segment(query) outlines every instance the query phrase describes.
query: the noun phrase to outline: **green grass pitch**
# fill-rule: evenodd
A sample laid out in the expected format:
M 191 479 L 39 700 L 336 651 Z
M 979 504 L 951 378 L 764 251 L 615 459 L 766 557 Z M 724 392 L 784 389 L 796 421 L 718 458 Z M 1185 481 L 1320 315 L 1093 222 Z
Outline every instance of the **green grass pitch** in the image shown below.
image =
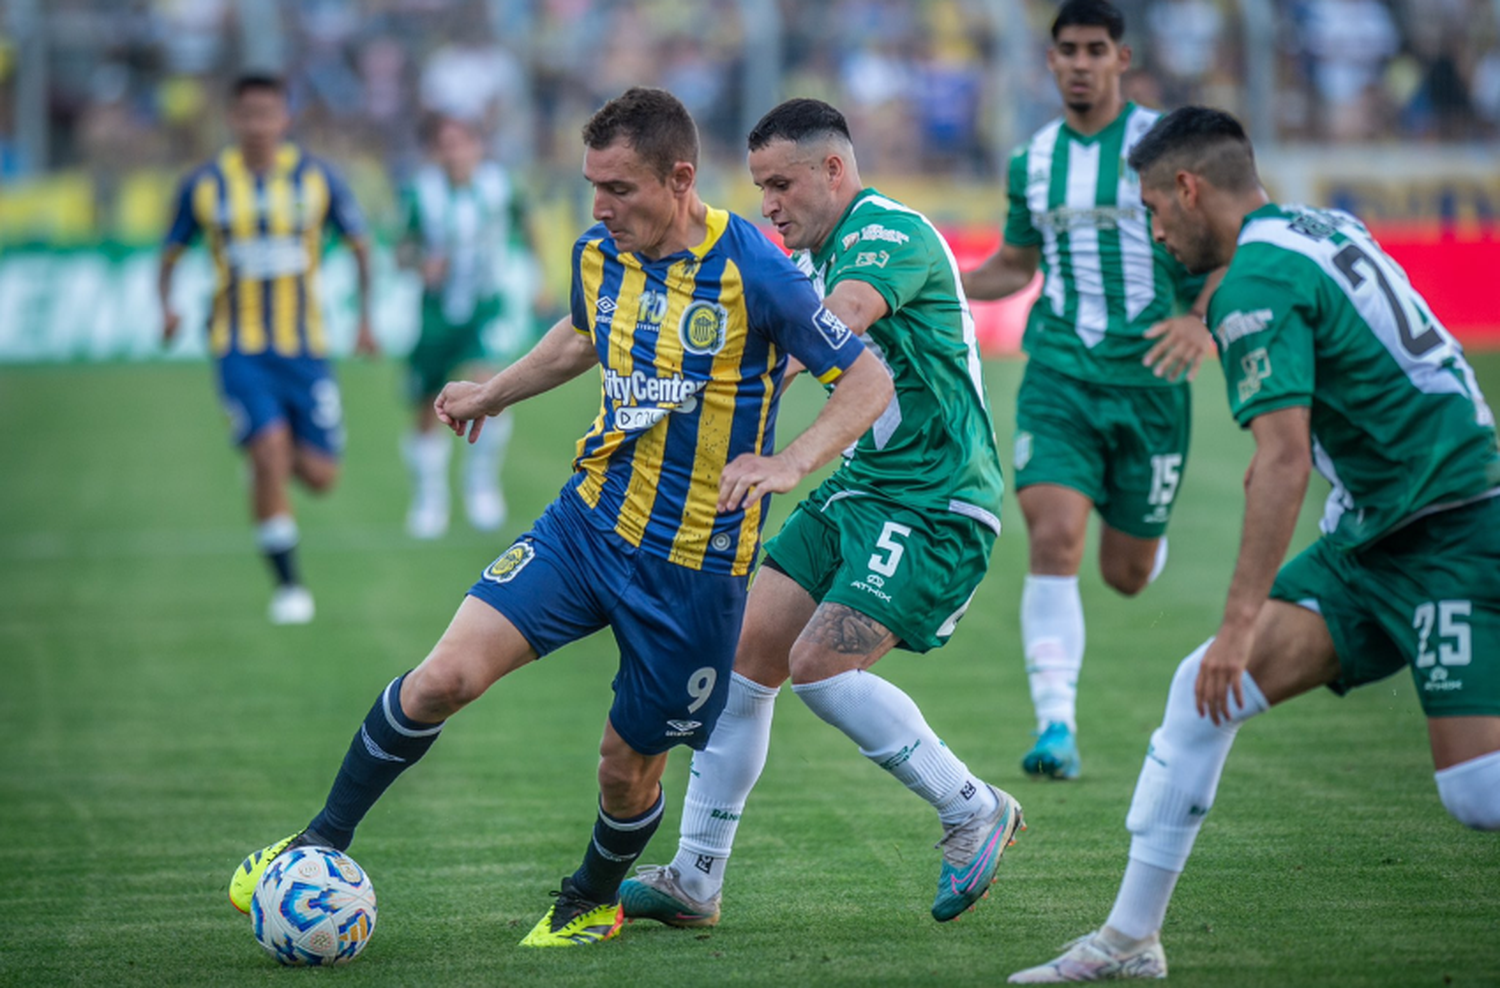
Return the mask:
M 992 570 L 951 646 L 924 659 L 896 652 L 877 668 L 915 697 L 938 732 L 975 770 L 1023 800 L 1030 828 L 1006 857 L 990 899 L 956 925 L 929 919 L 938 863 L 934 814 L 783 692 L 768 767 L 741 828 L 720 927 L 691 933 L 640 922 L 597 948 L 531 953 L 515 946 L 580 857 L 594 815 L 596 750 L 615 660 L 609 636 L 596 636 L 514 676 L 455 719 L 431 755 L 374 808 L 352 850 L 379 890 L 379 927 L 367 952 L 351 966 L 314 975 L 281 969 L 263 954 L 224 889 L 243 854 L 302 825 L 318 807 L 357 722 L 387 680 L 421 660 L 476 575 L 555 493 L 598 398 L 589 378 L 521 407 L 506 476 L 514 518 L 500 538 L 476 536 L 462 525 L 436 544 L 415 544 L 402 535 L 407 483 L 396 450 L 405 421 L 393 362 L 342 367 L 351 439 L 343 485 L 327 500 L 299 500 L 305 574 L 318 599 L 318 621 L 307 628 L 270 628 L 263 618 L 269 584 L 245 518 L 242 465 L 228 446 L 206 367 L 157 365 L 4 370 L 0 389 L 0 985 L 308 985 L 310 976 L 348 985 L 994 985 L 1104 920 L 1128 849 L 1122 820 L 1175 664 L 1215 629 L 1237 542 L 1250 440 L 1228 421 L 1219 373 L 1208 367 L 1197 388 L 1196 437 L 1171 534 L 1171 561 L 1162 579 L 1134 601 L 1103 588 L 1090 549 L 1083 580 L 1089 645 L 1081 688 L 1083 779 L 1073 784 L 1029 783 L 1018 768 L 1032 725 L 1016 627 L 1026 539 L 1012 500 Z M 1435 793 L 1423 723 L 1409 677 L 1398 676 L 1341 700 L 1320 692 L 1272 712 L 1244 729 L 1163 931 L 1174 982 L 1192 985 L 1493 985 L 1500 981 L 1500 838 L 1468 831 L 1447 817 Z M 687 763 L 679 752 L 667 770 L 668 816 L 643 861 L 662 862 L 672 854 Z M 999 435 L 1009 437 L 1019 364 L 989 366 Z M 784 431 L 807 422 L 819 395 L 800 385 L 783 416 Z M 1500 358 L 1477 358 L 1480 377 L 1500 398 Z M 1316 512 L 1306 510 L 1298 545 L 1313 537 Z

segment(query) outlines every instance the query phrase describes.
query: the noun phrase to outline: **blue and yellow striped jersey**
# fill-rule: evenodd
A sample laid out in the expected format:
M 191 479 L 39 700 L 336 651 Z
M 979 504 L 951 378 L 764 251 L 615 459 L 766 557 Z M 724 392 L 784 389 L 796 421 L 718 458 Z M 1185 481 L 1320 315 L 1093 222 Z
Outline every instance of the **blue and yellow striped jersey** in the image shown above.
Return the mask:
M 758 547 L 766 500 L 721 516 L 716 511 L 720 474 L 740 454 L 773 452 L 777 397 L 789 352 L 824 382 L 831 382 L 861 354 L 863 345 L 822 303 L 807 277 L 753 225 L 723 210 L 708 209 L 708 234 L 700 245 L 653 261 L 619 251 L 602 224 L 589 230 L 574 246 L 571 303 L 574 329 L 590 335 L 601 362 L 603 391 L 599 415 L 578 445 L 573 486 L 596 527 L 617 532 L 626 542 L 688 568 L 735 575 L 748 574 Z
M 184 179 L 175 215 L 165 244 L 186 247 L 200 231 L 204 234 L 216 268 L 217 280 L 209 327 L 211 352 L 218 357 L 233 352 L 250 355 L 269 351 L 283 357 L 325 356 L 327 347 L 316 283 L 326 229 L 352 239 L 364 236 L 364 222 L 348 189 L 326 163 L 288 142 L 279 149 L 273 167 L 263 174 L 250 171 L 238 149 L 231 147 Z

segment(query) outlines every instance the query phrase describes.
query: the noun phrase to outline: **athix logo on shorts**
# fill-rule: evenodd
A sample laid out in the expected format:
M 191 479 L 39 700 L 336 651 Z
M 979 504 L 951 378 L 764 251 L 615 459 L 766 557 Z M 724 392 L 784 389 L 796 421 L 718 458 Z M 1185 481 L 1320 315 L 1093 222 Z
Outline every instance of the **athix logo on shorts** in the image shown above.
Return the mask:
M 535 552 L 530 542 L 521 541 L 514 544 L 498 557 L 482 574 L 484 579 L 501 584 L 509 582 L 534 558 Z
M 671 412 L 690 413 L 697 408 L 697 395 L 706 387 L 707 381 L 687 379 L 679 373 L 666 377 L 653 376 L 639 370 L 624 376 L 612 369 L 606 369 L 604 380 L 605 395 L 617 404 L 614 414 L 614 428 L 623 431 L 636 431 L 649 428 L 662 420 Z
M 698 355 L 716 355 L 724 346 L 727 338 L 728 312 L 724 307 L 714 302 L 699 300 L 688 306 L 684 312 L 679 325 L 680 336 L 685 349 L 689 352 Z
M 846 324 L 836 315 L 821 305 L 813 317 L 813 324 L 831 348 L 840 349 L 852 334 Z

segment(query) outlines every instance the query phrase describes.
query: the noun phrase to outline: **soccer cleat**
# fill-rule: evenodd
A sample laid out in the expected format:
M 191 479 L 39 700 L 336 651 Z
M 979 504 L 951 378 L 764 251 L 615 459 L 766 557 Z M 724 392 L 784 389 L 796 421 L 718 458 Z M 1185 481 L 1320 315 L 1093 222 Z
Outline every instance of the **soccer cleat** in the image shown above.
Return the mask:
M 269 621 L 274 625 L 297 625 L 311 623 L 315 613 L 313 597 L 305 587 L 293 584 L 278 587 L 274 592 L 269 605 L 268 614 Z
M 260 879 L 271 861 L 290 848 L 311 843 L 302 839 L 305 831 L 300 831 L 249 855 L 235 870 L 229 886 L 229 898 L 234 907 L 243 913 L 249 914 L 254 893 Z
M 936 846 L 943 850 L 943 860 L 938 883 L 938 891 L 931 910 L 933 918 L 941 922 L 955 919 L 986 895 L 1005 849 L 1014 843 L 1014 833 L 1025 828 L 1020 804 L 1006 792 L 989 785 L 998 805 L 991 813 L 975 815 L 968 820 L 947 829 L 943 838 Z
M 465 491 L 465 506 L 467 515 L 472 527 L 481 532 L 497 531 L 503 524 L 507 515 L 507 506 L 503 495 L 497 487 L 468 487 Z
M 1048 963 L 1014 973 L 1007 979 L 1011 983 L 1057 983 L 1110 980 L 1141 979 L 1166 979 L 1167 964 L 1158 934 L 1153 934 L 1127 951 L 1118 951 L 1106 942 L 1103 931 L 1094 931 L 1069 943 L 1061 955 Z
M 1057 780 L 1070 780 L 1078 778 L 1081 770 L 1081 763 L 1074 734 L 1063 722 L 1050 722 L 1040 734 L 1034 747 L 1023 757 L 1022 768 L 1028 775 L 1051 778 Z
M 648 866 L 638 866 L 636 876 L 625 881 L 620 888 L 620 900 L 624 915 L 628 919 L 644 918 L 654 920 L 671 926 L 687 928 L 716 926 L 720 918 L 721 893 L 716 893 L 707 901 L 695 900 L 679 885 L 679 873 L 671 866 Z
M 619 931 L 625 919 L 619 902 L 599 903 L 584 898 L 577 890 L 571 878 L 563 878 L 561 890 L 553 893 L 557 900 L 546 914 L 519 944 L 523 947 L 565 947 L 590 944 L 613 938 Z

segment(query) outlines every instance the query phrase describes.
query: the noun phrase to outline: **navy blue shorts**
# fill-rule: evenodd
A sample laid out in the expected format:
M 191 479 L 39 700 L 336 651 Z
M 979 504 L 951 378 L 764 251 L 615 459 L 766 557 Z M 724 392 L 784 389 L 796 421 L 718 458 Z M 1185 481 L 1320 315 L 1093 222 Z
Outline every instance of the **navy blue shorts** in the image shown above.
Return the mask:
M 681 566 L 633 547 L 612 531 L 601 531 L 591 523 L 576 492 L 566 488 L 526 533 L 495 560 L 468 592 L 509 618 L 540 657 L 609 625 L 621 654 L 609 718 L 617 733 L 637 752 L 654 756 L 682 743 L 702 751 L 724 706 L 746 602 L 748 577 L 708 573 Z
M 329 456 L 338 456 L 344 448 L 344 429 L 340 393 L 327 361 L 311 357 L 288 358 L 271 353 L 248 355 L 230 353 L 218 359 L 217 366 L 221 398 L 229 418 L 234 442 L 242 447 L 268 426 L 280 422 L 287 423 L 297 443 L 310 446 Z

